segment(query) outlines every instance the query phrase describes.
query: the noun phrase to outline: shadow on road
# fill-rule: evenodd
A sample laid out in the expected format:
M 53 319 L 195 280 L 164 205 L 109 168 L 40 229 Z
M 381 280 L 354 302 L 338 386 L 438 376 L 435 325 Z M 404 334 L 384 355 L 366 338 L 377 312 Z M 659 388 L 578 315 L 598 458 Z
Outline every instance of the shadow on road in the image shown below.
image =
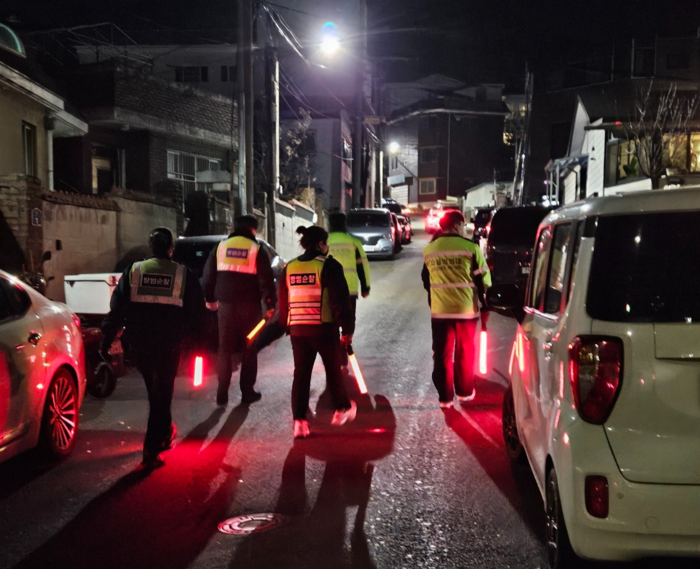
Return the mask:
M 529 468 L 512 464 L 506 453 L 501 430 L 501 415 L 504 386 L 491 382 L 479 382 L 477 386 L 478 392 L 476 401 L 451 409 L 444 410 L 445 422 L 467 445 L 484 470 L 511 504 L 534 535 L 542 539 L 545 525 L 544 509 L 538 488 Z
M 369 397 L 358 399 L 358 415 L 355 422 L 340 428 L 330 427 L 326 420 L 310 423 L 312 436 L 304 440 L 297 439 L 284 462 L 280 492 L 275 511 L 289 517 L 289 524 L 268 533 L 253 534 L 238 545 L 235 556 L 229 565 L 230 569 L 304 568 L 308 567 L 370 569 L 375 568 L 364 531 L 365 518 L 372 485 L 374 462 L 390 454 L 393 448 L 396 425 L 395 417 L 389 401 L 383 396 L 375 396 L 376 408 Z M 317 498 L 313 506 L 309 506 L 306 482 L 307 470 L 314 471 L 313 460 L 325 463 L 324 471 Z M 349 532 L 350 536 L 349 548 L 345 541 Z M 356 508 L 354 517 L 347 511 Z M 346 529 L 347 519 L 353 526 Z
M 224 411 L 218 408 L 206 420 L 195 427 L 173 450 L 166 454 L 166 466 L 150 473 L 138 469 L 121 478 L 110 489 L 93 500 L 64 528 L 18 564 L 16 568 L 67 567 L 74 569 L 114 568 L 147 569 L 163 568 L 183 569 L 189 566 L 207 545 L 219 522 L 226 514 L 240 477 L 239 469 L 224 463 L 229 445 L 247 417 L 248 407 L 238 407 L 232 411 L 212 441 L 204 446 L 209 433 L 218 423 Z

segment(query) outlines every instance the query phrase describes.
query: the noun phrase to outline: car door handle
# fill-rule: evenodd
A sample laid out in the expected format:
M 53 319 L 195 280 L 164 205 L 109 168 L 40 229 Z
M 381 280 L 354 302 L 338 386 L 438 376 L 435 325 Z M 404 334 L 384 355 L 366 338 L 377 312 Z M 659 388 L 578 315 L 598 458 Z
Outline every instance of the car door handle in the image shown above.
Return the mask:
M 35 332 L 31 332 L 28 338 L 28 342 L 34 346 L 36 346 L 41 338 L 43 336 L 40 334 Z
M 552 352 L 553 342 L 549 341 L 545 341 L 542 345 L 544 359 L 547 361 L 551 360 L 552 354 Z

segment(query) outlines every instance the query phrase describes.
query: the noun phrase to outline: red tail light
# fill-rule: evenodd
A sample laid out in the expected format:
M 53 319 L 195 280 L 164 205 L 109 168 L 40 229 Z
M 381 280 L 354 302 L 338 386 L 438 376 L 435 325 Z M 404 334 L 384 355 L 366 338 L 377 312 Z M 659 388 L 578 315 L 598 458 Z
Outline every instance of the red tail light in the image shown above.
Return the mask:
M 602 476 L 587 476 L 585 480 L 585 495 L 586 509 L 590 515 L 599 518 L 607 518 L 609 511 L 609 494 L 607 477 Z
M 72 314 L 72 319 L 74 324 L 77 328 L 80 331 L 82 328 L 82 323 L 80 319 L 80 317 L 75 314 Z
M 607 420 L 614 406 L 621 385 L 623 358 L 623 344 L 619 338 L 600 336 L 581 336 L 576 338 L 569 347 L 569 366 L 570 378 L 575 404 L 579 414 L 584 421 L 594 424 L 602 424 Z

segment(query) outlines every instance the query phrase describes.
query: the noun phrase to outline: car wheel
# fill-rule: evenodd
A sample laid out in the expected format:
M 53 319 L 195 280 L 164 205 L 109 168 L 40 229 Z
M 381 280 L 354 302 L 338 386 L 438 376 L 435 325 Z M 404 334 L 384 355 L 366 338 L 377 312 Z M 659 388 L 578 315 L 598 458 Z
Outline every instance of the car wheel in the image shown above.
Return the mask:
M 61 458 L 70 454 L 74 449 L 79 420 L 79 397 L 76 382 L 67 369 L 59 369 L 53 379 L 47 393 L 42 419 L 40 439 L 40 445 L 46 454 L 54 458 Z
M 523 447 L 519 438 L 516 421 L 512 386 L 510 386 L 504 396 L 502 414 L 502 427 L 506 453 L 513 462 L 521 463 L 525 463 L 526 457 Z
M 552 467 L 547 476 L 545 512 L 546 516 L 546 542 L 549 565 L 550 569 L 560 569 L 581 567 L 580 559 L 575 554 L 571 546 L 565 524 L 561 506 L 556 470 Z
M 105 398 L 112 394 L 116 387 L 117 378 L 107 364 L 101 363 L 96 368 L 92 379 L 88 381 L 86 389 L 90 395 L 96 398 Z

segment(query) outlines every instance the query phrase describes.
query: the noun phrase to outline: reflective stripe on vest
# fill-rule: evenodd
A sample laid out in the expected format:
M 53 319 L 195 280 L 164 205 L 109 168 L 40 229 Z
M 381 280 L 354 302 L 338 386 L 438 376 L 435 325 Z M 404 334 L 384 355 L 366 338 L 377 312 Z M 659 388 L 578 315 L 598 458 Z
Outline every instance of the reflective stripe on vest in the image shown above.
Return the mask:
M 248 238 L 241 236 L 233 236 L 223 241 L 218 245 L 217 254 L 217 270 L 236 272 L 247 274 L 257 274 L 257 267 L 256 262 L 259 246 L 256 242 Z
M 326 256 L 319 256 L 309 261 L 293 260 L 287 266 L 286 282 L 289 293 L 289 311 L 288 326 L 303 325 L 319 325 L 325 323 L 329 323 L 333 321 L 328 298 L 328 291 L 323 289 L 321 278 L 322 271 L 326 260 Z
M 481 274 L 486 289 L 491 284 L 490 273 L 484 258 L 478 246 L 462 237 L 448 235 L 437 239 L 424 248 L 424 260 L 430 276 L 431 316 L 436 319 L 473 319 L 479 316 L 478 298 L 474 278 L 475 274 Z M 478 269 L 473 269 L 475 260 Z
M 166 259 L 153 258 L 133 264 L 130 276 L 130 283 L 131 291 L 130 298 L 132 302 L 169 305 L 182 307 L 184 298 L 185 272 L 185 267 Z
M 328 240 L 329 252 L 343 267 L 345 277 L 348 285 L 349 293 L 354 296 L 358 295 L 360 287 L 359 278 L 357 272 L 357 267 L 362 261 L 357 256 L 357 245 L 354 238 L 348 234 L 343 232 L 330 232 Z

